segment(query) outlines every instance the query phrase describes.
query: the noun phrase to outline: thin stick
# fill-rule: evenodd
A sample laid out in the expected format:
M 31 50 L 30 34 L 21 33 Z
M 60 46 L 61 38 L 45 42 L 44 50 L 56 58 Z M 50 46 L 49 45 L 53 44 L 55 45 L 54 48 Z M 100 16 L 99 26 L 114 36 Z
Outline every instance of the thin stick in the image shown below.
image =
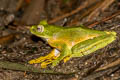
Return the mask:
M 118 65 L 120 65 L 120 58 L 115 61 L 103 67 L 97 69 L 96 71 L 104 70 L 115 66 Z
M 110 5 L 116 0 L 104 0 L 101 5 L 97 8 L 89 15 L 87 20 L 88 22 L 91 21 L 99 15 L 102 10 L 102 12 L 110 6 L 108 5 Z
M 33 67 L 32 65 L 28 65 L 16 63 L 11 62 L 7 61 L 0 61 L 0 68 L 13 70 L 24 71 L 36 73 L 47 74 L 55 74 L 68 75 L 75 74 L 75 72 L 66 73 L 58 72 L 46 69 L 42 69 Z
M 117 12 L 113 14 L 113 15 L 106 18 L 104 18 L 100 21 L 98 21 L 94 23 L 89 25 L 88 28 L 91 28 L 98 24 L 99 24 L 106 21 L 111 19 L 120 14 L 120 11 Z
M 88 1 L 84 3 L 83 3 L 82 7 L 81 5 L 76 9 L 69 13 L 67 13 L 61 16 L 57 17 L 50 21 L 47 22 L 50 24 L 54 23 L 66 17 L 68 17 L 78 12 L 84 8 L 88 5 Z

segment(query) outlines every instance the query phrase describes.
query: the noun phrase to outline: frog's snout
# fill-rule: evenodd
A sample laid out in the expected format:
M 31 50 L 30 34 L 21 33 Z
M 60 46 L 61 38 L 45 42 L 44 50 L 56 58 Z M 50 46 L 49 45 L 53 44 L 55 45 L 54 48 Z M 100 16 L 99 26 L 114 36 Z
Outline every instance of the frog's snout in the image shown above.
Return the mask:
M 30 29 L 31 32 L 36 32 L 36 29 L 33 25 Z

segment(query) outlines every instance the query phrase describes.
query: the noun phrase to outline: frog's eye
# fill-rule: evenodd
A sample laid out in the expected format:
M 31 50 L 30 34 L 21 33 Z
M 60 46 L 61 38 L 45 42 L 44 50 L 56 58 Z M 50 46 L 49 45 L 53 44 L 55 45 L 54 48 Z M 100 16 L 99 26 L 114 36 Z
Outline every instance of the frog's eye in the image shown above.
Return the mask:
M 42 25 L 38 25 L 37 28 L 38 33 L 39 32 L 43 32 L 44 30 L 44 26 Z

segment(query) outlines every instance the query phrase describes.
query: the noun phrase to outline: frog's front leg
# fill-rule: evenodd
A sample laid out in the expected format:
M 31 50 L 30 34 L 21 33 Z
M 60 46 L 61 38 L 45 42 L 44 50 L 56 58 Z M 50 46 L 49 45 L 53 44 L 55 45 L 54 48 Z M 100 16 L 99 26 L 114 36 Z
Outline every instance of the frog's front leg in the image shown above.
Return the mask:
M 29 64 L 40 63 L 41 63 L 41 67 L 44 68 L 49 64 L 53 62 L 52 61 L 56 59 L 58 56 L 59 58 L 60 53 L 57 49 L 53 49 L 48 55 L 40 57 L 36 59 L 31 60 L 30 59 Z
M 57 65 L 60 61 L 71 54 L 71 50 L 70 47 L 69 49 L 67 45 L 63 45 L 60 53 L 60 56 L 53 61 L 52 64 L 53 67 Z

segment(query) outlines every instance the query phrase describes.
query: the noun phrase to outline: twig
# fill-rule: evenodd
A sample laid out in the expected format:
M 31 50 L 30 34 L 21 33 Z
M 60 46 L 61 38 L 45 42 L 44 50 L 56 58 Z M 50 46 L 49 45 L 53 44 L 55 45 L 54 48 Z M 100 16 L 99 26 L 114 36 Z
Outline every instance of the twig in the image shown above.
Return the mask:
M 15 39 L 16 33 L 12 33 L 14 34 L 11 34 L 0 37 L 0 45 L 5 45 L 9 43 Z
M 110 5 L 116 0 L 104 0 L 102 4 L 97 8 L 89 15 L 87 20 L 88 22 L 92 20 L 99 15 L 102 10 L 102 13 L 105 9 L 109 7 L 109 5 Z
M 108 20 L 111 19 L 116 16 L 120 14 L 120 11 L 117 12 L 113 14 L 113 15 L 106 18 L 104 18 L 100 21 L 98 21 L 94 23 L 89 25 L 88 28 L 91 28 L 96 25 Z
M 120 65 L 120 58 L 115 61 L 103 67 L 99 68 L 94 71 L 97 71 L 104 70 L 115 66 Z
M 25 0 L 19 0 L 16 8 L 16 11 L 18 11 L 21 7 L 24 1 Z
M 111 69 L 104 70 L 92 73 L 92 74 L 82 79 L 83 80 L 96 80 L 96 78 L 98 78 L 108 73 L 111 73 L 119 69 L 119 66 L 118 66 L 116 67 L 115 67 Z
M 59 16 L 57 17 L 52 20 L 48 21 L 49 25 L 50 24 L 54 23 L 66 17 L 68 17 L 78 12 L 84 8 L 89 4 L 87 0 L 86 2 L 85 2 L 76 9 L 72 11 L 69 13 L 63 14 L 65 15 Z
M 90 75 L 82 79 L 83 80 L 96 80 L 94 79 L 104 75 L 105 74 L 110 70 L 104 70 L 106 71 L 97 72 Z
M 74 72 L 69 73 L 65 73 L 53 71 L 52 70 L 42 69 L 36 68 L 30 65 L 25 65 L 17 63 L 10 62 L 6 61 L 0 61 L 0 68 L 9 69 L 14 70 L 25 71 L 37 73 L 48 74 L 62 74 L 67 75 L 74 74 Z
M 80 17 L 76 16 L 75 19 L 74 18 L 70 24 L 69 22 L 69 26 L 71 26 L 79 23 L 78 19 L 78 17 L 80 21 L 82 19 L 87 16 L 89 15 L 87 14 L 89 14 L 99 6 L 101 5 L 102 1 L 98 1 L 100 2 L 97 2 L 91 6 L 89 7 L 87 8 L 89 9 L 84 10 L 80 15 Z M 77 17 L 77 21 L 76 19 Z

